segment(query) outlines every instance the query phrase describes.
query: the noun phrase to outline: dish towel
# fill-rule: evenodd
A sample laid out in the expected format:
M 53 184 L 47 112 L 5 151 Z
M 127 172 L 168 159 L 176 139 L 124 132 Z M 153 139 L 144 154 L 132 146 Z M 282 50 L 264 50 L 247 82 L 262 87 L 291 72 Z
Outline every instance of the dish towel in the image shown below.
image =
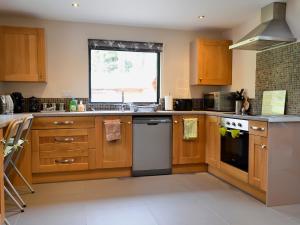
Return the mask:
M 238 138 L 240 134 L 240 130 L 232 129 L 231 131 L 231 135 L 233 139 Z
M 220 128 L 220 133 L 223 138 L 225 136 L 227 132 L 227 128 L 223 127 Z
M 104 121 L 106 136 L 106 140 L 110 142 L 110 141 L 114 141 L 122 139 L 121 138 L 121 121 L 118 119 L 114 120 L 106 120 Z
M 184 140 L 189 140 L 196 139 L 198 136 L 198 119 L 196 118 L 187 118 L 183 120 L 184 124 Z

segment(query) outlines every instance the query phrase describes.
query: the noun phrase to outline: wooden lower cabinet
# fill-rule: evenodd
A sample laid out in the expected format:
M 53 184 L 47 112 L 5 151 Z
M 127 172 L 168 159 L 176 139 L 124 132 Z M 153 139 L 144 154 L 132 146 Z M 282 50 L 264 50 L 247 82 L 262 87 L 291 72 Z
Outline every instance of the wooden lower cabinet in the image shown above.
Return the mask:
M 217 168 L 220 168 L 221 143 L 221 137 L 219 132 L 219 128 L 220 118 L 216 116 L 206 116 L 206 129 L 205 127 L 206 133 L 206 145 L 205 147 L 206 157 L 205 161 L 208 165 L 213 166 Z
M 123 168 L 132 166 L 132 116 L 103 116 L 96 118 L 96 147 L 97 145 L 96 152 L 96 168 Z M 121 122 L 121 139 L 116 141 L 107 141 L 106 139 L 105 124 L 105 120 L 113 120 L 118 118 Z
M 267 189 L 267 165 L 268 155 L 267 138 L 265 137 L 254 135 L 249 135 L 249 184 L 250 184 L 264 191 L 268 190 Z
M 95 129 L 51 129 L 47 130 L 32 130 L 32 173 L 52 172 L 75 171 L 81 170 L 85 170 L 89 169 L 89 151 L 95 149 Z
M 205 163 L 205 116 L 201 115 L 177 115 L 173 117 L 173 165 L 184 164 L 188 164 Z M 198 118 L 198 135 L 197 139 L 193 140 L 184 140 L 183 135 L 184 126 L 183 123 L 184 118 Z
M 2 143 L 0 143 L 0 224 L 3 224 L 5 215 L 4 200 L 4 189 L 3 172 L 3 163 L 4 159 L 3 156 L 3 152 L 4 152 Z M 0 129 L 0 140 L 2 140 L 3 136 L 3 131 L 4 130 Z

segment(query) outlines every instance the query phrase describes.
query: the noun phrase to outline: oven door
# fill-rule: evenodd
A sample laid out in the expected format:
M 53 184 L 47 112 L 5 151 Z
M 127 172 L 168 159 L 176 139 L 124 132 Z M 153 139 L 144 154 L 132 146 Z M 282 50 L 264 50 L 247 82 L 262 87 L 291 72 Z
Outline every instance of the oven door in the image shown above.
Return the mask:
M 248 159 L 249 133 L 245 131 L 240 131 L 240 133 L 239 137 L 235 138 L 231 137 L 231 133 L 229 128 L 226 134 L 226 135 L 221 137 L 221 161 L 237 168 L 242 170 L 246 172 L 248 172 Z

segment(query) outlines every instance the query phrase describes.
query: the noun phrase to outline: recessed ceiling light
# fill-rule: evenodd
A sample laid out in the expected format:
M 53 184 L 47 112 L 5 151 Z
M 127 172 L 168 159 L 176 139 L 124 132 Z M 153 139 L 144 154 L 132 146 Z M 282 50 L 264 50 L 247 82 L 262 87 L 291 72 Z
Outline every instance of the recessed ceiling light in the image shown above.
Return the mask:
M 198 19 L 204 19 L 206 17 L 204 16 L 198 16 Z
M 79 7 L 79 3 L 73 2 L 72 5 L 74 8 L 78 8 Z

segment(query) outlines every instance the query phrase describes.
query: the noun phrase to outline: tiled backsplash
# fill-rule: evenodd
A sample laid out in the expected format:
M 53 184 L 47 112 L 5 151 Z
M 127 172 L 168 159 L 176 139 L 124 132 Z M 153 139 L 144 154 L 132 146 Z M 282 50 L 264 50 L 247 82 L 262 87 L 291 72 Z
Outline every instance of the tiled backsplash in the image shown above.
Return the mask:
M 285 46 L 258 53 L 257 54 L 256 65 L 257 63 L 256 76 L 256 97 L 252 107 L 255 114 L 261 114 L 262 99 L 263 95 L 263 91 L 274 90 L 287 90 L 286 114 L 300 114 L 300 43 L 296 43 Z
M 120 104 L 112 104 L 94 103 L 90 103 L 88 102 L 88 98 L 77 98 L 79 104 L 80 99 L 81 100 L 82 100 L 84 105 L 85 103 L 87 107 L 87 110 L 91 110 L 92 108 L 96 110 L 120 110 L 121 108 Z M 69 111 L 69 104 L 71 100 L 71 98 L 38 98 L 40 109 L 41 111 L 42 109 L 42 105 L 43 103 L 47 103 L 49 108 L 53 104 L 51 103 L 56 103 L 57 110 L 59 107 L 59 103 L 64 103 L 66 112 L 67 111 Z M 196 110 L 202 110 L 203 108 L 203 100 L 201 99 L 192 99 L 193 103 L 193 109 Z M 29 98 L 25 98 L 25 106 L 24 108 L 25 112 L 29 112 Z M 161 105 L 159 109 L 164 109 L 164 99 L 160 99 L 160 103 Z M 177 99 L 174 99 L 174 103 L 175 101 Z

